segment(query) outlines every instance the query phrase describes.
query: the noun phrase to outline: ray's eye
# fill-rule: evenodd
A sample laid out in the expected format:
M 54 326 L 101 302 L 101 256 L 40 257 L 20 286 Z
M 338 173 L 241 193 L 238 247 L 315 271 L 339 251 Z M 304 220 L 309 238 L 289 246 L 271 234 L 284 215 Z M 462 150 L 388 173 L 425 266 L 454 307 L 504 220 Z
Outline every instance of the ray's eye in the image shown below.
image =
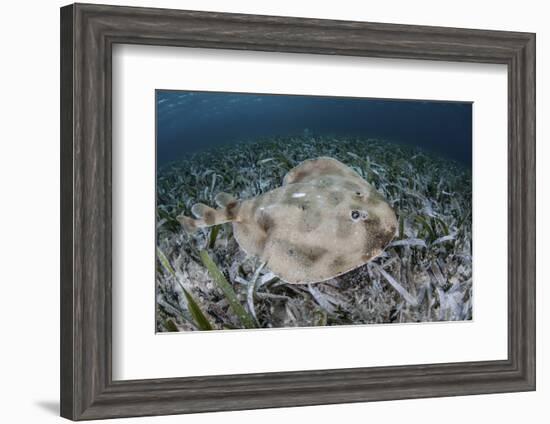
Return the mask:
M 355 222 L 357 222 L 359 220 L 363 220 L 363 221 L 367 219 L 369 215 L 367 211 L 361 210 L 355 210 L 351 211 L 351 219 Z

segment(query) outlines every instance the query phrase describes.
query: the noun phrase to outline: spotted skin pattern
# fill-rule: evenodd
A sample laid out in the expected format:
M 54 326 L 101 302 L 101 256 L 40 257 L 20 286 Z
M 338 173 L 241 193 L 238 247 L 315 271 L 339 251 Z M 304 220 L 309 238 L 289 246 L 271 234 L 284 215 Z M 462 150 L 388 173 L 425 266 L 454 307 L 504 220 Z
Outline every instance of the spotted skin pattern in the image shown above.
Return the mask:
M 232 221 L 235 237 L 240 247 L 249 254 L 259 257 L 272 272 L 288 283 L 299 284 L 321 282 L 353 270 L 378 256 L 395 235 L 397 224 L 395 213 L 380 193 L 353 170 L 335 159 L 322 157 L 305 161 L 288 172 L 284 178 L 282 186 L 251 199 L 238 202 L 229 195 L 222 193 L 215 199 L 220 208 L 214 209 L 202 204 L 195 205 L 192 210 L 197 219 L 182 216 L 178 217 L 186 231 L 192 232 L 200 228 Z

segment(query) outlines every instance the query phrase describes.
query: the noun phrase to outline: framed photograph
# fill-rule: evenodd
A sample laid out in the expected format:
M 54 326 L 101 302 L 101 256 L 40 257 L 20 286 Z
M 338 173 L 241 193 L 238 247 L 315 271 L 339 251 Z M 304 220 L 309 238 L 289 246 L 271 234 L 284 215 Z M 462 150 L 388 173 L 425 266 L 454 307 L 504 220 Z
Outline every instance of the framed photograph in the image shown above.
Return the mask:
M 535 390 L 535 34 L 527 33 L 79 4 L 61 8 L 61 415 L 78 420 Z
M 157 116 L 157 244 L 157 332 L 167 332 L 366 324 L 472 320 L 472 192 L 471 187 L 472 103 L 262 94 L 158 90 L 156 94 Z M 437 283 L 437 295 L 433 297 L 432 280 Z M 246 309 L 239 299 L 247 299 Z

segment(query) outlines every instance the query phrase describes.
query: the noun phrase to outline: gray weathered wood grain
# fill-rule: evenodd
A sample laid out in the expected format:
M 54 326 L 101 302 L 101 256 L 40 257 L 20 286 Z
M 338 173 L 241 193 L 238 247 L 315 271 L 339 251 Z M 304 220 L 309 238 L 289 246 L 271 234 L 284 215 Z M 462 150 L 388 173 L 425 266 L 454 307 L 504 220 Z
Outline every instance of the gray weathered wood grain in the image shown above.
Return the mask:
M 76 4 L 61 8 L 61 415 L 74 420 L 292 406 L 534 390 L 535 386 L 535 34 L 526 33 L 276 17 Z M 509 79 L 508 187 L 509 215 L 508 283 L 509 289 L 509 359 L 495 361 L 363 368 L 128 381 L 113 381 L 111 377 L 111 150 L 111 64 L 112 46 L 120 43 L 288 52 L 507 64 Z

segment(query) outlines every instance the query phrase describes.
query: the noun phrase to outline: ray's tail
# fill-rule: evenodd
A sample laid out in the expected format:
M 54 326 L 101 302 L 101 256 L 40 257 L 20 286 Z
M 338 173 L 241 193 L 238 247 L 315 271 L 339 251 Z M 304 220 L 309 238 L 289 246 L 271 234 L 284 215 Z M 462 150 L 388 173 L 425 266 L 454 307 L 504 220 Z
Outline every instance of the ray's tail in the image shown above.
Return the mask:
M 228 222 L 235 221 L 237 218 L 239 207 L 239 202 L 232 196 L 226 193 L 220 193 L 215 197 L 215 201 L 219 208 L 215 209 L 201 203 L 194 204 L 191 210 L 196 219 L 183 215 L 179 215 L 177 218 L 180 223 L 188 234 L 193 233 L 199 229 Z

